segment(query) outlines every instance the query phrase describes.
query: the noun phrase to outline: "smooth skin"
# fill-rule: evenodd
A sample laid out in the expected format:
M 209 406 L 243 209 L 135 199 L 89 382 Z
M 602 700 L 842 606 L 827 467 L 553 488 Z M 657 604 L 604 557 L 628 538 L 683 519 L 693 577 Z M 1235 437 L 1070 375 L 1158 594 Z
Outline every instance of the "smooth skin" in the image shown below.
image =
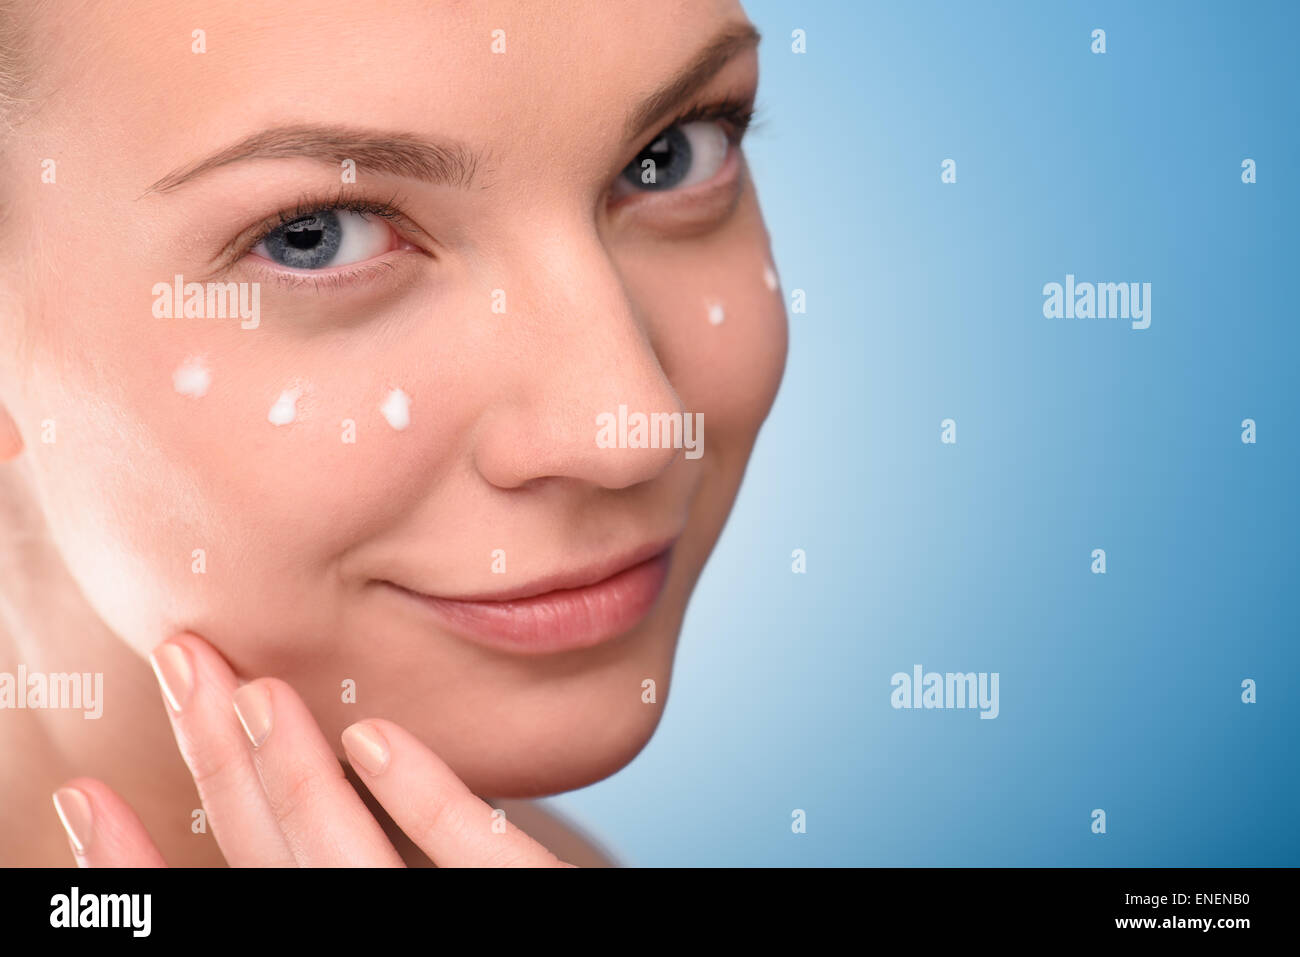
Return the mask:
M 104 712 L 0 711 L 0 863 L 41 866 L 67 861 L 63 819 L 84 828 L 80 863 L 479 865 L 601 862 L 602 852 L 529 800 L 595 783 L 625 766 L 644 747 L 662 717 L 686 604 L 732 507 L 759 430 L 778 391 L 788 346 L 769 240 L 736 130 L 712 117 L 753 100 L 758 77 L 755 40 L 735 0 L 557 0 L 259 5 L 234 0 L 131 0 L 25 6 L 18 22 L 37 52 L 23 100 L 0 125 L 0 669 L 104 675 Z M 480 596 L 674 541 L 664 586 L 646 617 L 626 632 L 568 651 L 532 654 L 490 647 L 430 611 L 393 584 L 432 596 Z M 388 204 L 399 214 L 373 221 L 387 239 L 352 266 L 292 273 L 256 251 L 257 232 L 338 198 Z M 725 161 L 697 180 L 656 192 L 629 189 L 623 171 L 682 116 L 737 134 Z M 180 273 L 188 281 L 259 282 L 262 320 L 255 330 L 223 318 L 158 318 L 151 290 Z M 689 460 L 680 449 L 603 448 L 595 440 L 597 416 L 624 405 L 635 411 L 703 413 L 704 456 Z M 457 181 L 383 161 L 394 138 L 453 144 L 468 167 Z M 272 129 L 329 127 L 347 144 L 307 137 L 309 147 L 231 159 L 226 151 Z M 178 711 L 160 694 L 150 656 L 187 662 L 195 680 Z M 233 698 L 266 691 L 271 729 L 255 748 Z M 183 394 L 176 370 L 198 358 L 212 374 L 205 395 Z M 389 752 L 381 772 L 369 773 L 351 755 L 377 731 Z M 396 388 L 410 397 L 410 424 L 393 428 L 379 410 Z M 273 424 L 267 413 L 284 390 L 299 390 L 293 422 Z M 356 158 L 356 184 L 340 182 L 341 159 Z M 72 786 L 51 814 L 50 792 Z M 493 52 L 494 30 L 504 30 L 504 52 Z
M 179 748 L 194 778 L 213 833 L 231 867 L 404 867 L 405 861 L 344 774 L 333 749 L 299 696 L 282 680 L 267 678 L 242 685 L 216 651 L 198 637 L 186 634 L 164 644 L 152 655 Z M 345 729 L 342 740 L 356 774 L 394 823 L 432 863 L 445 867 L 510 866 L 562 866 L 556 856 L 471 792 L 450 768 L 409 732 L 388 720 L 370 719 Z M 166 866 L 163 858 L 134 810 L 104 784 L 93 779 L 77 779 L 66 784 L 81 794 L 56 793 L 56 808 L 69 827 L 70 844 L 79 866 Z

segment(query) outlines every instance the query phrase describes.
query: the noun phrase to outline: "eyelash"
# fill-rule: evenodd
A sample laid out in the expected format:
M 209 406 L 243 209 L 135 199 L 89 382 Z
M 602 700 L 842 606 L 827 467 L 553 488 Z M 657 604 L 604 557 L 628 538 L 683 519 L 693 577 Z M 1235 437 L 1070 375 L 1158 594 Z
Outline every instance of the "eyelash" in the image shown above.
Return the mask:
M 251 238 L 241 243 L 241 256 L 254 248 L 276 230 L 298 220 L 329 210 L 345 210 L 358 213 L 378 216 L 411 231 L 421 232 L 400 210 L 401 200 L 396 196 L 386 201 L 377 201 L 355 196 L 348 196 L 341 191 L 335 198 L 304 196 L 294 206 L 283 209 L 257 227 Z
M 303 196 L 294 206 L 281 209 L 252 231 L 252 238 L 238 243 L 238 248 L 230 258 L 232 263 L 244 258 L 274 231 L 297 220 L 328 210 L 345 210 L 361 214 L 378 216 L 397 226 L 399 233 L 403 231 L 427 235 L 400 210 L 403 201 L 396 195 L 385 201 L 378 201 L 356 196 L 347 196 L 341 190 L 335 197 Z M 732 144 L 738 146 L 745 134 L 753 125 L 755 111 L 753 97 L 725 99 L 691 108 L 663 127 L 656 136 L 675 126 L 702 121 L 717 121 L 723 125 Z M 391 269 L 391 264 L 372 261 L 346 267 L 336 272 L 315 271 L 308 273 L 291 272 L 280 267 L 268 271 L 279 281 L 291 286 L 311 285 L 320 288 L 339 288 L 376 268 Z
M 719 121 L 726 127 L 733 143 L 738 144 L 753 124 L 755 113 L 755 106 L 752 98 L 728 98 L 717 102 L 696 107 L 679 116 L 660 130 L 660 135 L 664 130 L 691 122 L 706 121 Z

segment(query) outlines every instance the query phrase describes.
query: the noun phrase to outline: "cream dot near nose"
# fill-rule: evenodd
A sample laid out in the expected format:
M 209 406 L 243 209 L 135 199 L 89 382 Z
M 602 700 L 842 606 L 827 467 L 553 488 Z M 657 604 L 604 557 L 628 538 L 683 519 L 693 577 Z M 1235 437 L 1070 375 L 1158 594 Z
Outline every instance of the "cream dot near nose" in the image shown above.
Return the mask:
M 283 391 L 268 412 L 268 421 L 272 424 L 278 426 L 292 423 L 296 417 L 295 403 L 300 394 L 299 389 Z

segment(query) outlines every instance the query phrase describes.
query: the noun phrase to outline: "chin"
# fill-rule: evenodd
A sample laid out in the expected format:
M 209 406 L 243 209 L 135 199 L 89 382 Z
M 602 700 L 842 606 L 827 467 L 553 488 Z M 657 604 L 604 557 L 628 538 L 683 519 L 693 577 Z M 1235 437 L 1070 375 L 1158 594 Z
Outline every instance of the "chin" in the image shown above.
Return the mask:
M 540 715 L 533 709 L 516 708 L 513 719 L 497 720 L 475 734 L 448 736 L 428 727 L 415 732 L 440 756 L 477 795 L 501 798 L 536 798 L 581 788 L 609 777 L 630 763 L 652 738 L 661 718 L 667 688 L 660 682 L 657 704 L 644 704 L 634 698 L 635 708 L 625 706 L 612 710 L 601 703 L 602 696 L 550 706 Z M 419 721 L 410 723 L 413 731 Z M 626 697 L 620 687 L 619 697 Z
M 658 711 L 651 717 L 634 722 L 614 735 L 606 728 L 599 739 L 577 740 L 561 737 L 571 743 L 560 751 L 551 743 L 547 753 L 539 754 L 534 748 L 513 742 L 494 755 L 470 757 L 464 767 L 453 765 L 471 790 L 481 795 L 503 798 L 536 798 L 582 788 L 611 776 L 629 764 L 648 743 L 658 725 Z
M 508 655 L 439 635 L 436 664 L 418 654 L 428 635 L 412 635 L 381 663 L 369 655 L 342 673 L 359 675 L 358 687 L 376 689 L 364 711 L 395 721 L 420 738 L 477 794 L 500 798 L 528 798 L 550 795 L 591 785 L 621 770 L 639 754 L 656 732 L 669 696 L 674 661 L 685 609 L 700 567 L 698 560 L 685 560 L 672 577 L 658 606 L 641 626 L 597 646 L 554 655 Z M 334 727 L 333 742 L 347 724 L 364 716 L 332 694 L 310 703 L 323 725 Z M 331 688 L 334 682 L 318 675 L 304 687 Z M 646 679 L 654 681 L 653 701 L 647 701 Z

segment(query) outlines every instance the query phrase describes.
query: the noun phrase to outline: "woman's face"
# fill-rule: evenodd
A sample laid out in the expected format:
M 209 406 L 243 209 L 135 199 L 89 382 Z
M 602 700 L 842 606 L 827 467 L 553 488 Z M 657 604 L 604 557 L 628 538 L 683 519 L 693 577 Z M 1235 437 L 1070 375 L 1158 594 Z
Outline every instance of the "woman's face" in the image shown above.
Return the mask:
M 105 622 L 142 655 L 176 630 L 202 634 L 245 676 L 276 675 L 296 686 L 330 737 L 361 716 L 386 716 L 417 733 L 479 792 L 506 797 L 570 789 L 614 772 L 642 748 L 660 717 L 685 604 L 726 517 L 785 365 L 785 317 L 756 196 L 735 142 L 754 93 L 758 62 L 737 2 L 446 2 L 266 4 L 140 0 L 37 21 L 36 107 L 5 151 L 4 308 L 0 406 L 20 432 L 46 522 L 74 578 Z M 619 447 L 619 407 L 626 407 L 628 445 L 638 444 L 635 413 L 684 413 L 697 449 Z M 208 284 L 242 283 L 244 314 L 206 315 Z

